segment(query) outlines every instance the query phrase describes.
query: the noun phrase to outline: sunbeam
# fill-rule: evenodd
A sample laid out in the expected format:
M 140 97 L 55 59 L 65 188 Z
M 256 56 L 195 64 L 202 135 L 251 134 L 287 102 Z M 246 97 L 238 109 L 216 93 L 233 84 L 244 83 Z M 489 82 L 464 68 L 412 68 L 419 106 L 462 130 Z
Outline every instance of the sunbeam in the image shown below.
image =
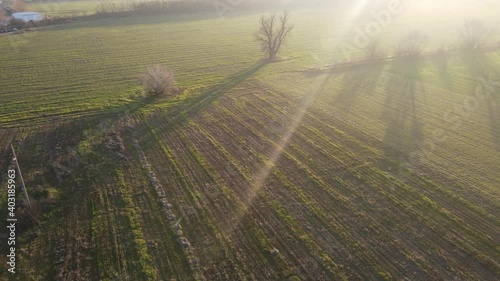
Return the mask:
M 276 144 L 273 151 L 264 167 L 257 172 L 247 193 L 247 201 L 242 209 L 235 210 L 234 218 L 235 224 L 233 224 L 233 228 L 237 227 L 237 226 L 242 219 L 248 212 L 250 207 L 253 203 L 259 192 L 263 187 L 270 174 L 276 165 L 277 162 L 290 141 L 296 130 L 301 123 L 304 116 L 310 106 L 330 79 L 333 73 L 329 73 L 326 75 L 318 76 L 312 84 L 316 86 L 304 100 L 300 108 L 296 111 L 291 119 L 293 121 L 286 130 L 285 134 L 280 139 Z M 368 3 L 368 0 L 361 0 L 351 6 L 350 10 L 342 20 L 342 22 L 347 22 L 340 29 L 330 30 L 329 38 L 344 38 L 349 31 L 351 22 L 359 16 Z M 331 52 L 330 62 L 335 62 L 335 53 Z M 335 26 L 333 23 L 329 26 Z
M 321 40 L 322 48 L 332 50 L 330 51 L 335 51 L 335 49 L 348 34 L 352 29 L 353 21 L 355 21 L 366 7 L 369 1 L 367 0 L 360 0 L 350 6 L 349 11 L 338 15 L 333 16 L 337 8 L 336 6 L 332 7 L 330 11 L 332 15 L 323 33 L 324 34 Z M 338 56 L 334 55 L 331 57 L 331 61 L 334 62 Z
M 293 122 L 287 128 L 285 133 L 275 145 L 273 150 L 265 166 L 258 171 L 253 179 L 253 181 L 247 193 L 247 202 L 242 209 L 236 209 L 232 220 L 237 223 L 233 224 L 232 230 L 227 231 L 231 233 L 239 224 L 244 216 L 248 214 L 250 208 L 275 166 L 280 157 L 283 153 L 298 127 L 301 123 L 307 111 L 311 105 L 316 99 L 317 95 L 322 92 L 323 89 L 333 75 L 331 72 L 326 75 L 318 76 L 312 84 L 316 86 L 304 100 L 298 110 L 294 114 L 292 118 Z
M 284 134 L 276 144 L 267 162 L 255 175 L 247 193 L 247 199 L 243 207 L 234 211 L 233 221 L 237 222 L 233 225 L 233 229 L 228 232 L 232 232 L 237 226 L 248 212 L 259 192 L 263 187 L 270 174 L 276 165 L 277 162 L 284 151 L 301 122 L 308 109 L 330 79 L 333 73 L 328 73 L 327 75 L 323 75 L 316 77 L 312 85 L 316 85 L 316 89 L 311 90 L 309 94 L 299 108 L 290 119 L 294 121 L 289 125 Z M 350 28 L 350 22 L 358 17 L 368 3 L 368 0 L 361 0 L 351 6 L 350 12 L 341 21 L 349 23 L 343 25 L 342 28 L 334 30 L 333 38 L 344 38 Z M 331 55 L 330 62 L 335 62 L 336 56 L 332 51 Z

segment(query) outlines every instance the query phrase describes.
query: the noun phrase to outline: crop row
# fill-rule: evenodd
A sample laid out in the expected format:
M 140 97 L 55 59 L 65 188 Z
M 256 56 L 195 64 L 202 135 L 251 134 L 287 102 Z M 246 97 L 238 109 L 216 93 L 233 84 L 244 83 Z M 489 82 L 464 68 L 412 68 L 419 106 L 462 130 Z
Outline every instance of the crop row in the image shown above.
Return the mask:
M 408 200 L 404 199 L 404 196 L 409 194 L 404 193 L 403 192 L 399 200 L 397 197 L 390 197 L 383 189 L 378 192 L 382 192 L 382 195 L 393 199 L 390 200 L 398 200 L 394 202 L 399 202 L 403 199 L 402 203 Z M 419 206 L 420 205 L 416 205 L 418 211 L 411 211 L 414 207 L 408 210 L 412 212 L 408 213 L 411 215 L 415 215 L 415 212 L 427 212 L 425 208 L 423 209 L 417 206 Z M 243 132 L 239 132 L 234 134 L 235 135 L 244 135 L 249 136 L 256 133 Z M 380 178 L 379 176 L 374 176 L 373 180 L 385 182 L 385 178 Z M 246 126 L 244 125 L 248 123 L 248 119 L 244 122 L 240 122 L 240 126 Z M 219 114 L 222 112 L 217 112 L 217 120 L 222 120 Z M 371 169 L 371 174 L 375 174 L 380 173 L 375 170 Z M 304 144 L 300 145 L 296 145 L 296 147 L 304 147 Z M 224 144 L 223 147 L 229 147 L 229 144 Z M 239 126 L 237 124 L 236 126 L 232 126 L 232 128 L 237 127 Z M 244 110 L 251 110 L 248 108 Z M 240 114 L 236 114 L 236 115 L 241 116 Z M 206 127 L 204 126 L 200 126 L 204 128 Z M 232 118 L 235 119 L 234 115 Z M 262 115 L 260 116 L 264 116 L 266 115 Z M 217 137 L 221 137 L 220 135 Z M 262 139 L 262 136 L 258 136 L 261 137 Z M 414 205 L 414 203 L 411 204 Z M 206 125 L 208 124 L 203 124 Z M 432 202 L 431 205 L 433 204 Z

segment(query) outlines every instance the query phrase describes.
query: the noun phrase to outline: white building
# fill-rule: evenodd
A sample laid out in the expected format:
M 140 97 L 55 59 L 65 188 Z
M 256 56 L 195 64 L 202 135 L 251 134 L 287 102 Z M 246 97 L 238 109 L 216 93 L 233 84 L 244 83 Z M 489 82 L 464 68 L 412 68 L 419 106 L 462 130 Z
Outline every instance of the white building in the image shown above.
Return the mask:
M 20 12 L 16 13 L 13 13 L 12 16 L 13 18 L 25 21 L 25 22 L 34 21 L 40 21 L 42 20 L 42 16 L 40 13 L 34 12 Z

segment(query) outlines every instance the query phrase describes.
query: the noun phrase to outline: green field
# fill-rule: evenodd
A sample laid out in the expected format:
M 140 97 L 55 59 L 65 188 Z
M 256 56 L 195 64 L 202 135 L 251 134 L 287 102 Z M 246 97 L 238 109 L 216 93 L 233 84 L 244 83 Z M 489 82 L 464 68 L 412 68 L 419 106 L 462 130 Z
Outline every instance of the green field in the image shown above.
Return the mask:
M 84 0 L 82 1 L 45 1 L 41 3 L 29 3 L 27 6 L 27 10 L 38 12 L 44 15 L 52 17 L 71 16 L 75 16 L 90 15 L 95 13 L 97 7 L 104 3 L 124 3 L 127 1 L 119 1 L 121 0 L 113 1 L 89 0 Z
M 30 3 L 26 6 L 28 10 L 42 13 L 43 15 L 47 15 L 52 17 L 63 16 L 70 16 L 77 15 L 92 14 L 96 12 L 96 8 L 103 2 L 101 1 L 73 1 L 69 2 L 56 2 L 34 3 Z
M 0 168 L 4 171 L 11 166 L 9 146 L 13 140 L 38 219 L 35 225 L 18 232 L 18 273 L 14 278 L 1 271 L 0 279 L 29 280 L 189 280 L 497 280 L 500 275 L 499 253 L 500 213 L 500 50 L 455 51 L 442 55 L 429 55 L 417 60 L 398 60 L 333 69 L 329 67 L 339 54 L 333 43 L 352 38 L 355 26 L 364 26 L 366 16 L 343 22 L 344 14 L 336 10 L 291 10 L 294 29 L 277 62 L 265 62 L 252 35 L 258 27 L 259 14 L 235 14 L 223 19 L 213 16 L 129 17 L 73 23 L 0 38 L 0 99 Z M 410 30 L 419 29 L 429 36 L 429 52 L 446 43 L 451 49 L 457 47 L 457 30 L 465 18 L 454 10 L 438 18 L 415 6 L 408 15 L 397 19 L 380 34 L 389 53 Z M 173 69 L 183 93 L 174 100 L 148 99 L 139 95 L 138 79 L 147 64 L 164 63 Z M 470 9 L 468 16 L 481 18 L 492 27 L 500 22 L 491 8 Z M 5 246 L 0 246 L 0 263 L 5 264 Z M 6 216 L 6 200 L 1 200 L 0 215 Z M 484 98 L 472 100 L 480 88 Z M 352 50 L 352 57 L 362 56 L 362 51 Z M 487 79 L 489 87 L 480 87 L 482 79 Z M 500 38 L 496 33 L 490 40 L 497 43 Z M 6 188 L 1 188 L 2 199 L 6 196 Z M 2 171 L 2 187 L 7 185 Z

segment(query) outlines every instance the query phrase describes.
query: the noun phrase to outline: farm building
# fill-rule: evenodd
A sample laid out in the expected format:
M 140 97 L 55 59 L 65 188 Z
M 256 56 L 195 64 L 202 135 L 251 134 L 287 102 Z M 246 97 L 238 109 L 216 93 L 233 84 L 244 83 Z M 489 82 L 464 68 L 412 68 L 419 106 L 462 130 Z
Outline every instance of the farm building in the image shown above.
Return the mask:
M 34 21 L 40 21 L 42 20 L 42 16 L 40 13 L 34 12 L 20 12 L 16 13 L 13 13 L 12 16 L 13 18 L 25 21 L 25 22 Z

